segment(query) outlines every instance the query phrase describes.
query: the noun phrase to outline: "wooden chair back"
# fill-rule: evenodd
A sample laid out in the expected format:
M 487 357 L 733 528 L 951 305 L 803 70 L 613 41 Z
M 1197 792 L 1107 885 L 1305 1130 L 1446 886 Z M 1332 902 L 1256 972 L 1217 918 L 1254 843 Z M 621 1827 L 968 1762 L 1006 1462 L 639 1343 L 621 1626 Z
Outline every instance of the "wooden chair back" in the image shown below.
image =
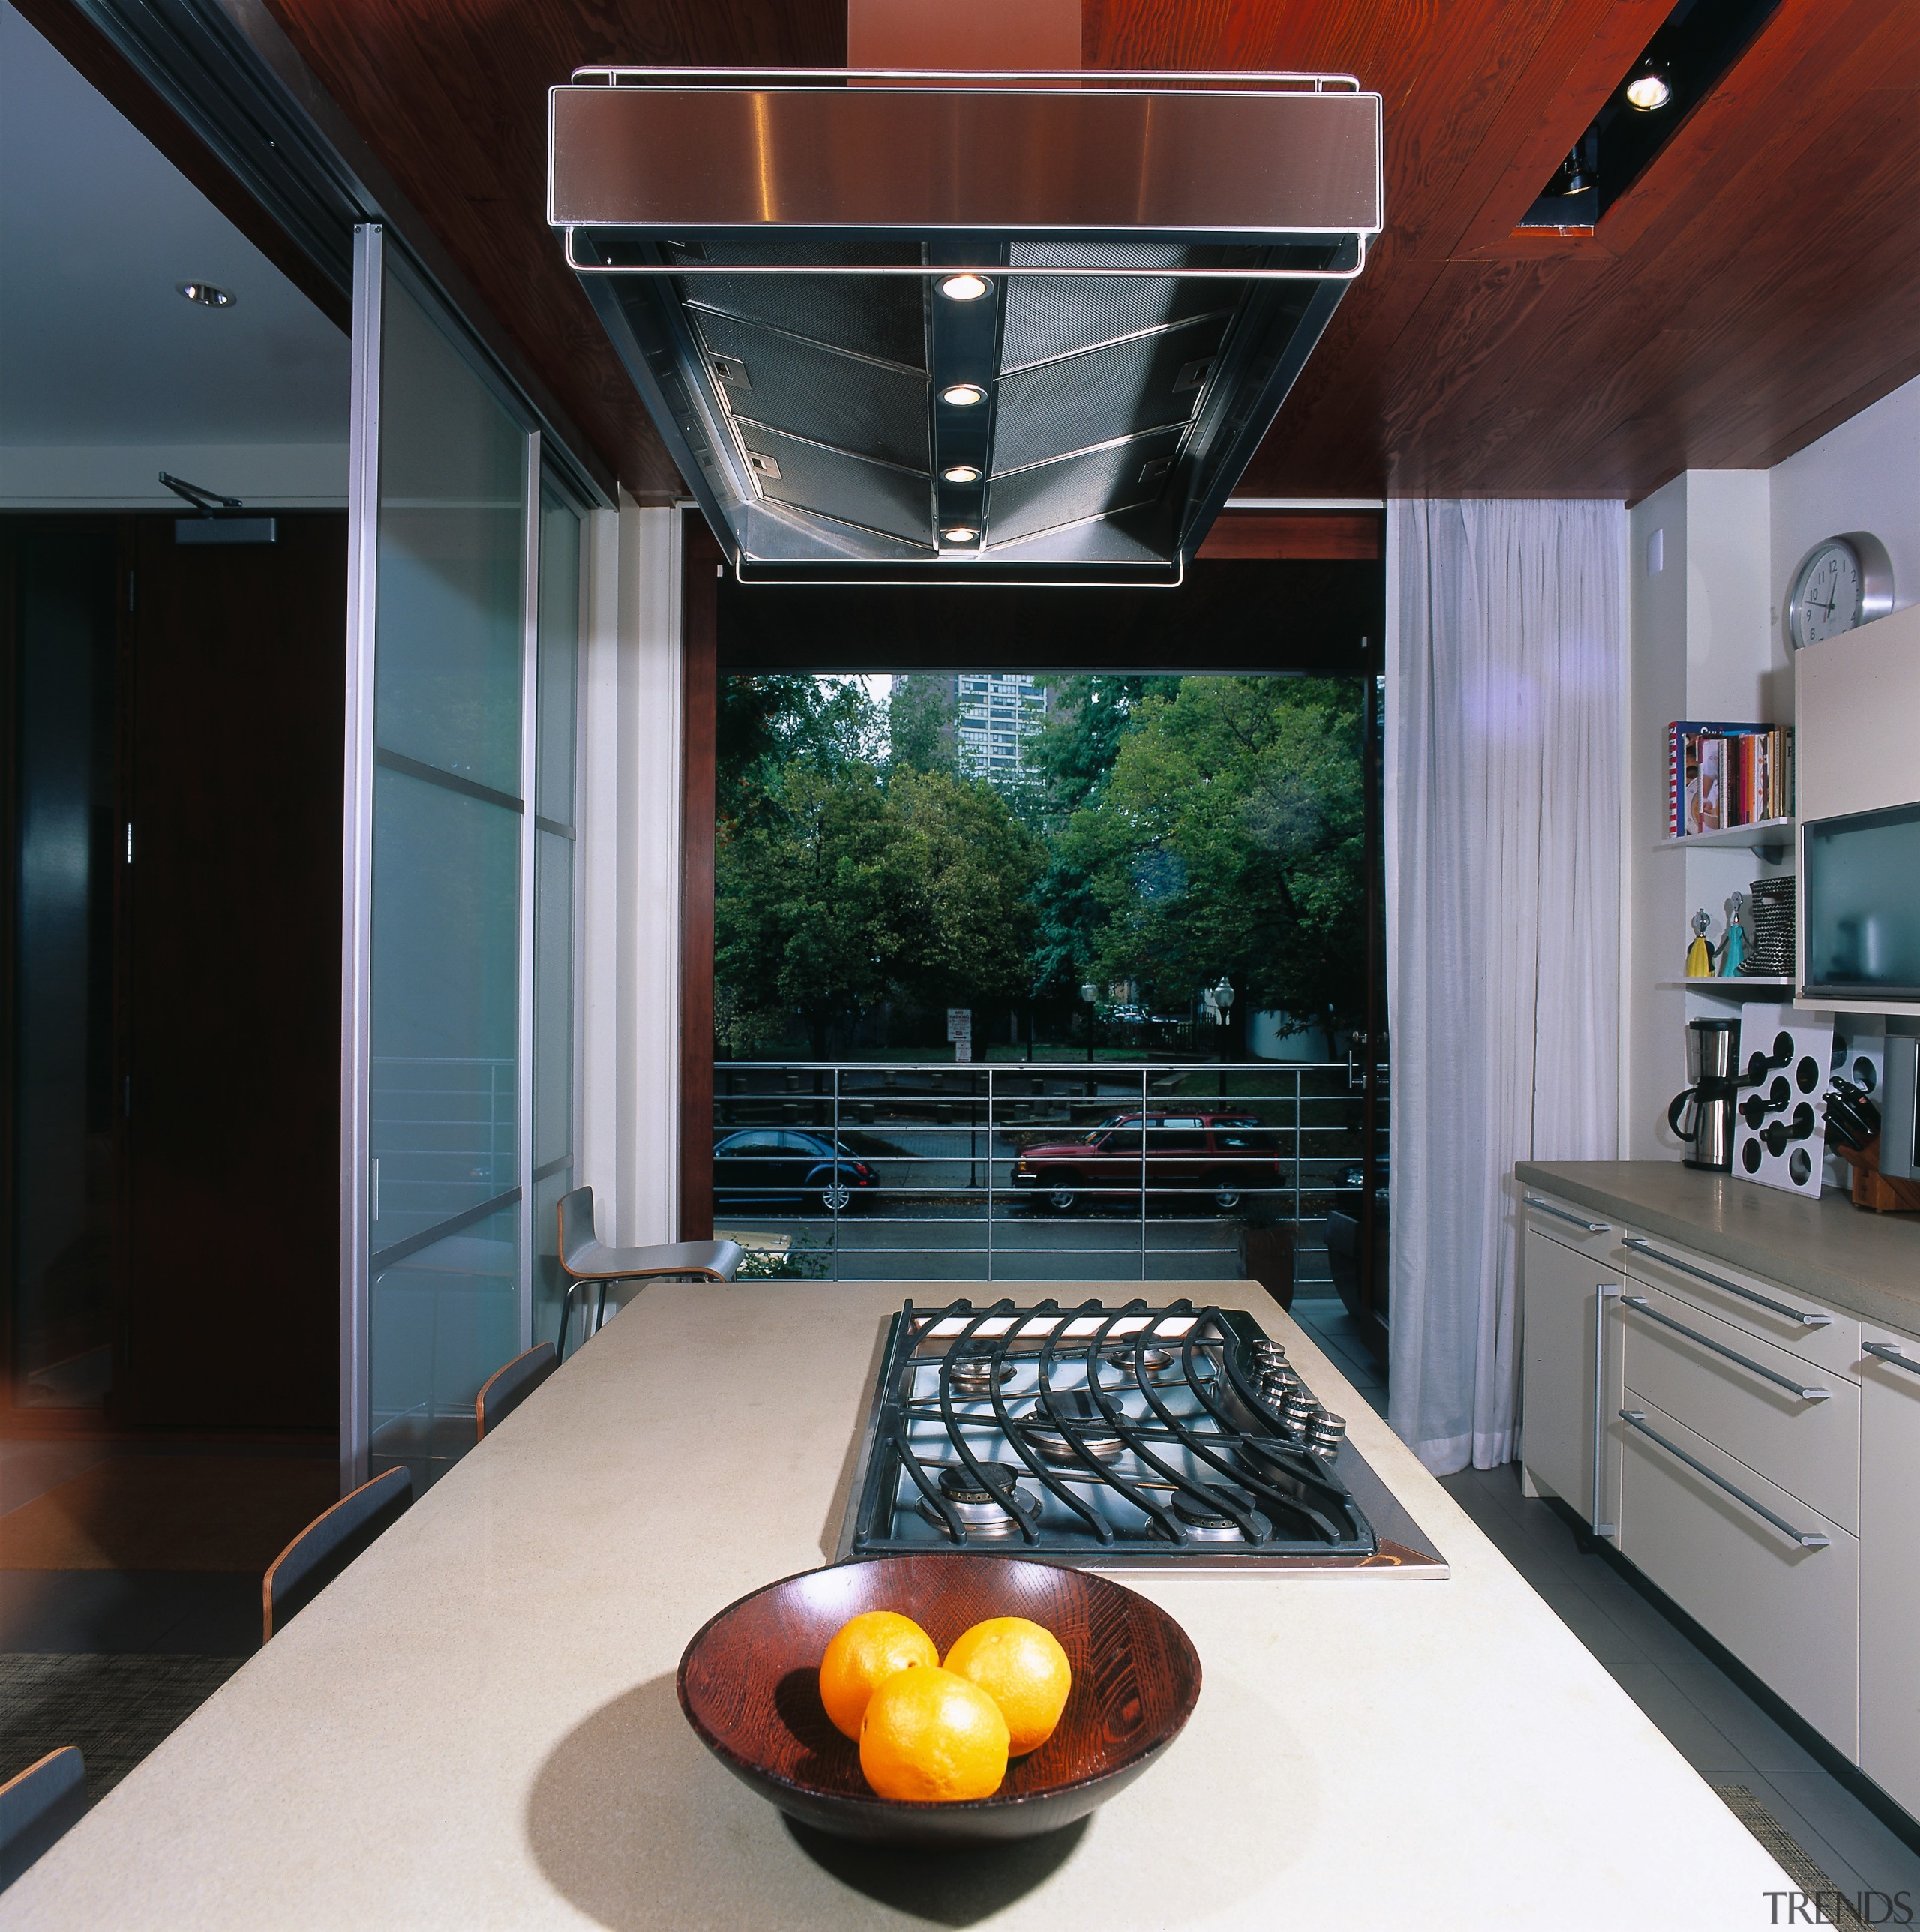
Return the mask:
M 550 1375 L 559 1364 L 556 1349 L 552 1342 L 542 1342 L 511 1360 L 482 1385 L 476 1400 L 476 1441 L 482 1439 Z
M 83 1759 L 80 1750 L 69 1745 L 53 1750 L 0 1786 L 0 1891 L 11 1884 L 78 1820 L 87 1809 Z
M 413 1499 L 412 1477 L 405 1468 L 396 1468 L 359 1486 L 320 1516 L 292 1540 L 266 1573 L 262 1586 L 263 1640 L 270 1640 L 277 1630 L 337 1577 L 403 1514 Z

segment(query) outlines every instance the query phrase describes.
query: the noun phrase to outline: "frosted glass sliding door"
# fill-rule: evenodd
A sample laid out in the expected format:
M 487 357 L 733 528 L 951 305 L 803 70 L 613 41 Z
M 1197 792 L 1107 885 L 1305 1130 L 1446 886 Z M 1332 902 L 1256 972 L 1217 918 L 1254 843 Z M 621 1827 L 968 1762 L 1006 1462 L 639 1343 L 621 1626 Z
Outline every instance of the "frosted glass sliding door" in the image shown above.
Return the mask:
M 349 710 L 347 960 L 344 1008 L 347 1122 L 344 1166 L 343 1478 L 355 1480 L 404 1463 L 423 1490 L 472 1444 L 478 1388 L 527 1342 L 536 1321 L 535 1211 L 572 1162 L 571 835 L 579 518 L 540 481 L 539 440 L 428 291 L 383 255 L 379 230 L 363 230 L 356 262 L 352 648 Z M 550 1267 L 542 1269 L 540 1310 L 554 1298 Z

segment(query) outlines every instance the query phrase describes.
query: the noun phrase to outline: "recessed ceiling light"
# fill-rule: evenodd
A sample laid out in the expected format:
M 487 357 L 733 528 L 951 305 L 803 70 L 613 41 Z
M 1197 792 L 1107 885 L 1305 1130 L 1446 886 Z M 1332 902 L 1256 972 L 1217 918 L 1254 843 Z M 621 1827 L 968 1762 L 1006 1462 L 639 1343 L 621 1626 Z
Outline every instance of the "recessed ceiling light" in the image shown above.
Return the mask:
M 953 406 L 971 406 L 985 400 L 985 392 L 976 386 L 963 383 L 949 386 L 941 392 L 943 401 Z
M 177 292 L 190 301 L 210 308 L 221 308 L 234 304 L 236 298 L 230 292 L 206 281 L 188 280 L 176 285 Z
M 943 480 L 956 484 L 970 484 L 980 481 L 982 472 L 977 467 L 965 465 L 958 465 L 944 470 L 942 472 Z
M 980 298 L 990 292 L 992 284 L 988 280 L 976 274 L 968 272 L 949 276 L 939 284 L 940 292 L 952 300 L 968 302 Z
M 944 541 L 952 544 L 970 544 L 976 539 L 977 532 L 971 528 L 958 526 L 945 530 L 942 533 Z
M 1672 98 L 1672 86 L 1668 71 L 1657 62 L 1648 59 L 1642 61 L 1627 82 L 1624 96 L 1628 105 L 1638 111 L 1651 112 L 1666 106 Z

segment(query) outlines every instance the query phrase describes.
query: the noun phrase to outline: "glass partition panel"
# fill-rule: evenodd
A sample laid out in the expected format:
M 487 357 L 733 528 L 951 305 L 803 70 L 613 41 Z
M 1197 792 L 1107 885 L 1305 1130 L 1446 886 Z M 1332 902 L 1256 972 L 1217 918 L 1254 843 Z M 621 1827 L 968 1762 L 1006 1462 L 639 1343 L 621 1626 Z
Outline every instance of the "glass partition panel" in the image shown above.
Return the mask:
M 522 683 L 526 646 L 527 435 L 418 299 L 389 272 L 381 319 L 374 694 L 368 1132 L 371 1170 L 367 1397 L 370 1474 L 406 1462 L 423 1488 L 473 1442 L 473 1401 L 481 1384 L 519 1346 L 521 1219 L 520 952 L 523 917 Z
M 574 1084 L 574 782 L 581 548 L 581 520 L 550 490 L 543 493 L 540 522 L 537 626 L 534 879 L 532 1150 L 534 1211 L 532 1335 L 535 1342 L 555 1338 L 566 1286 L 557 1260 L 557 1202 L 574 1184 L 573 1139 Z
M 518 1349 L 520 1207 L 516 1202 L 418 1248 L 404 1244 L 383 1265 L 376 1254 L 371 1297 L 371 1460 L 374 1474 L 400 1464 L 411 1469 L 416 1491 L 424 1490 L 475 1442 L 475 1402 L 479 1382 Z

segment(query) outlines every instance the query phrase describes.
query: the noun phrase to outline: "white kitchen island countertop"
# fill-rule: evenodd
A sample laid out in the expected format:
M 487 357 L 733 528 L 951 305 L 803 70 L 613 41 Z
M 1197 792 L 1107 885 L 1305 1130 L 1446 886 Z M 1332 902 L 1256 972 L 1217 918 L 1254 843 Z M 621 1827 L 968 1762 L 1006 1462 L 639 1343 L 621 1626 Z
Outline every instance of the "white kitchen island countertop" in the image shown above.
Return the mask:
M 707 1756 L 677 1709 L 674 1672 L 686 1640 L 725 1603 L 775 1577 L 820 1564 L 834 1546 L 886 1318 L 928 1284 L 787 1282 L 650 1287 L 0 1898 L 0 1927 L 233 1932 L 604 1927 L 737 1932 L 983 1924 L 1075 1932 L 1162 1932 L 1190 1927 L 1743 1932 L 1772 1923 L 1766 1894 L 1791 1883 L 1700 1778 L 1294 1324 L 1252 1283 L 1154 1284 L 1153 1294 L 1246 1306 L 1278 1338 L 1453 1566 L 1450 1579 L 1130 1576 L 1184 1624 L 1202 1658 L 1205 1687 L 1188 1729 L 1160 1762 L 1079 1828 L 1004 1851 L 932 1858 L 798 1840 L 778 1815 Z M 1060 1283 L 1024 1292 L 1073 1303 L 1124 1285 Z

